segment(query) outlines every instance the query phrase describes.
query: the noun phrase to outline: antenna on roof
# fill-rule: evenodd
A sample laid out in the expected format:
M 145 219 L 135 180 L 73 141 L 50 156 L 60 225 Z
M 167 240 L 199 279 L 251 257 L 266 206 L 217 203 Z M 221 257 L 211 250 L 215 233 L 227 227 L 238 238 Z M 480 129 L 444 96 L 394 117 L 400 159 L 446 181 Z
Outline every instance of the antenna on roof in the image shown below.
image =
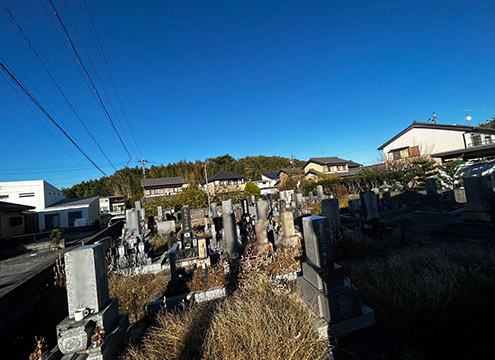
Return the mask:
M 472 121 L 472 117 L 467 113 L 471 111 L 471 109 L 462 109 L 461 111 L 465 113 L 466 115 L 465 119 L 467 120 L 468 124 L 469 126 L 470 124 L 471 119 Z
M 432 118 L 429 118 L 428 121 L 432 122 L 436 124 L 437 124 L 438 120 L 438 118 L 435 112 L 432 113 Z
M 291 156 L 291 158 L 290 163 L 292 167 L 295 167 L 294 160 L 294 154 L 292 151 Z

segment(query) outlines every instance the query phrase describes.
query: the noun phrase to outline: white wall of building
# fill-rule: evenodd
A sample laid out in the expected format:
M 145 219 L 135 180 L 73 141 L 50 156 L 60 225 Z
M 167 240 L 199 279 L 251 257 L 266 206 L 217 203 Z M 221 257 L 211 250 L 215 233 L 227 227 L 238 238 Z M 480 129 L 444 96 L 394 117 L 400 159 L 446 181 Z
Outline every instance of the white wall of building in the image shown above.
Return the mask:
M 0 200 L 3 201 L 31 206 L 35 207 L 34 211 L 40 211 L 60 200 L 65 198 L 61 190 L 60 190 L 43 180 L 31 180 L 29 181 L 0 182 Z
M 88 225 L 92 225 L 100 219 L 99 200 L 97 197 L 95 200 L 88 205 L 72 206 L 63 207 L 50 209 L 50 208 L 47 209 L 38 213 L 39 226 L 39 230 L 42 231 L 46 230 L 46 224 L 45 220 L 47 215 L 59 214 L 59 228 L 69 228 L 69 213 L 76 212 L 81 212 L 81 218 L 85 218 L 88 219 Z

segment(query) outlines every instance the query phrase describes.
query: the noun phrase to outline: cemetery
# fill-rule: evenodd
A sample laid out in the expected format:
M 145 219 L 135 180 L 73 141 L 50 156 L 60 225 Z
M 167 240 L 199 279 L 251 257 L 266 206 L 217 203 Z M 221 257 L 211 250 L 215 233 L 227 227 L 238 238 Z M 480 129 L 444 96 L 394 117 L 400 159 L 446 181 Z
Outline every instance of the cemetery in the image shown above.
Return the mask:
M 205 208 L 146 206 L 137 201 L 119 226 L 122 230 L 79 247 L 69 249 L 57 265 L 56 279 L 62 286 L 65 298 L 58 296 L 56 302 L 65 304 L 54 312 L 59 322 L 53 325 L 47 342 L 37 342 L 37 349 L 44 354 L 38 359 L 116 359 L 122 356 L 126 359 L 267 358 L 291 357 L 295 350 L 299 359 L 423 356 L 463 353 L 449 348 L 455 341 L 467 346 L 468 340 L 478 345 L 481 357 L 491 351 L 483 345 L 489 332 L 485 332 L 495 314 L 489 305 L 495 300 L 493 276 L 495 257 L 493 246 L 495 200 L 492 177 L 463 178 L 465 195 L 455 196 L 450 190 L 438 190 L 436 182 L 426 178 L 425 191 L 397 191 L 385 181 L 367 191 L 339 199 L 326 183 L 318 184 L 305 194 L 296 190 L 283 190 L 276 194 L 220 199 Z M 475 318 L 478 326 L 475 340 L 462 329 L 472 327 Z

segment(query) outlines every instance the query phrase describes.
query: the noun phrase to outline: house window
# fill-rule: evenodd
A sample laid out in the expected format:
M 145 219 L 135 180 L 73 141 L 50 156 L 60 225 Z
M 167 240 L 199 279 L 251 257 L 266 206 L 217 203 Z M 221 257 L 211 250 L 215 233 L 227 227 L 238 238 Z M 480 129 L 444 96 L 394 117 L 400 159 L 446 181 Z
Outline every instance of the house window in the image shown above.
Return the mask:
M 409 147 L 407 147 L 405 148 L 393 150 L 390 153 L 392 154 L 393 160 L 405 159 L 406 158 L 410 157 L 410 154 Z
M 10 226 L 15 226 L 22 225 L 23 221 L 23 217 L 21 216 L 15 216 L 17 217 L 12 217 L 8 220 L 10 220 Z
M 491 144 L 492 142 L 491 136 L 487 135 L 489 136 L 485 136 L 485 144 Z
M 154 189 L 154 194 L 157 195 L 160 193 L 160 189 Z
M 472 141 L 472 146 L 478 146 L 482 144 L 482 140 L 480 135 L 472 135 L 471 139 Z
M 345 166 L 340 165 L 339 167 L 338 165 L 338 171 L 345 171 Z
M 9 195 L 0 195 L 0 199 L 5 199 L 9 198 Z
M 409 156 L 411 157 L 415 157 L 420 156 L 419 147 L 417 146 L 412 146 L 414 147 L 409 147 Z
M 34 192 L 29 192 L 31 193 L 20 193 L 19 195 L 20 199 L 22 197 L 34 197 Z

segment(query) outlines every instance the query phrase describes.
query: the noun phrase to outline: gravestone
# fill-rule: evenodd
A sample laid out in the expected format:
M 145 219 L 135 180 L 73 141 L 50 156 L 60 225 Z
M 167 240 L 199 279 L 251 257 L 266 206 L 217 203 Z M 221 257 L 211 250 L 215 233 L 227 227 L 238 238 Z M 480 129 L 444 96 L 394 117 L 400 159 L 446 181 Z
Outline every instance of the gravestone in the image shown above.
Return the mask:
M 170 279 L 169 283 L 174 284 L 176 283 L 178 278 L 177 274 L 176 261 L 176 256 L 178 249 L 178 243 L 175 243 L 169 252 L 169 257 L 170 275 Z
M 278 206 L 279 212 L 284 212 L 286 209 L 286 201 L 282 199 L 281 198 L 278 202 Z
M 129 236 L 136 236 L 140 235 L 141 231 L 141 229 L 139 219 L 139 215 L 138 210 L 132 209 L 128 210 L 126 210 L 126 224 L 125 224 Z
M 135 200 L 135 208 L 136 210 L 140 210 L 141 208 L 141 201 L 137 200 L 136 202 Z
M 317 199 L 320 201 L 322 201 L 324 197 L 323 188 L 323 186 L 321 185 L 317 185 L 316 189 L 317 191 Z
M 304 199 L 302 194 L 301 193 L 297 193 L 295 197 L 295 205 L 294 214 L 296 218 L 302 215 L 303 213 Z
M 223 200 L 222 203 L 222 207 L 223 215 L 232 213 L 233 211 L 233 209 L 232 200 L 230 199 L 226 200 Z
M 312 191 L 309 191 L 308 194 L 308 201 L 309 201 L 311 205 L 313 205 L 315 201 L 314 195 Z
M 57 346 L 61 353 L 66 355 L 62 358 L 116 359 L 123 348 L 125 340 L 125 334 L 129 325 L 127 314 L 119 315 L 117 298 L 109 299 L 105 244 L 101 243 L 81 247 L 66 253 L 65 257 L 67 292 L 69 314 L 62 322 L 57 325 Z M 100 344 L 92 342 L 91 337 L 102 328 L 106 335 Z M 58 353 L 55 348 L 51 353 Z
M 348 281 L 344 280 L 342 268 L 334 262 L 333 247 L 328 219 L 320 216 L 303 217 L 303 227 L 306 257 L 306 261 L 302 263 L 302 276 L 298 276 L 299 293 L 317 315 L 324 320 L 326 336 L 339 336 L 361 328 L 373 325 L 375 321 L 373 310 L 361 303 L 358 289 Z
M 238 236 L 235 216 L 232 212 L 223 215 L 222 217 L 223 221 L 224 235 L 226 245 L 226 249 L 229 256 L 233 259 L 237 259 L 241 254 L 241 245 L 238 240 Z
M 374 221 L 379 219 L 377 201 L 376 194 L 372 191 L 367 191 L 369 192 L 364 192 L 360 194 L 361 206 L 361 212 L 363 221 Z
M 208 252 L 206 239 L 198 239 L 198 253 L 199 259 L 206 259 L 208 256 Z
M 474 177 L 467 177 L 463 179 L 466 197 L 466 202 L 464 205 L 464 211 L 461 216 L 463 221 L 485 223 L 495 223 L 495 197 L 490 175 L 486 176 Z
M 349 214 L 350 217 L 356 218 L 360 217 L 361 211 L 361 200 L 359 199 L 350 199 L 352 200 L 348 200 L 348 204 Z
M 219 216 L 217 209 L 217 204 L 215 203 L 211 203 L 210 206 L 210 214 L 211 218 L 214 218 Z
M 441 209 L 441 205 L 438 200 L 439 200 L 439 196 L 437 190 L 436 179 L 434 178 L 429 178 L 425 180 L 426 192 L 426 196 L 424 200 L 424 209 L 427 211 L 440 211 Z
M 257 200 L 258 219 L 255 224 L 256 239 L 256 252 L 261 253 L 273 250 L 272 246 L 268 239 L 267 232 L 267 226 L 268 206 L 267 202 L 263 200 Z
M 383 199 L 383 201 L 387 210 L 393 209 L 395 207 L 389 191 L 387 191 L 382 193 Z
M 281 219 L 282 235 L 280 240 L 279 245 L 283 247 L 294 247 L 299 245 L 299 238 L 296 234 L 295 229 L 293 213 L 290 211 L 285 211 L 285 210 L 281 212 Z
M 249 207 L 249 202 L 247 198 L 243 199 L 242 199 L 241 203 L 242 209 L 242 215 L 244 216 L 248 216 L 250 214 Z
M 187 205 L 183 206 L 181 210 L 182 218 L 182 232 L 183 248 L 186 249 L 190 248 L 192 245 L 192 238 L 191 240 L 192 234 L 191 212 L 190 206 Z
M 251 201 L 254 206 L 256 203 L 256 198 L 253 194 L 251 197 Z
M 157 214 L 158 221 L 163 221 L 163 211 L 162 206 L 157 206 L 157 210 L 158 216 Z
M 165 221 L 161 221 L 157 222 L 157 234 L 160 235 L 166 235 L 175 232 L 176 228 L 176 225 L 175 220 L 169 220 Z
M 341 228 L 341 221 L 339 205 L 339 199 L 329 198 L 322 200 L 321 205 L 322 216 L 326 217 L 328 220 L 331 229 Z

